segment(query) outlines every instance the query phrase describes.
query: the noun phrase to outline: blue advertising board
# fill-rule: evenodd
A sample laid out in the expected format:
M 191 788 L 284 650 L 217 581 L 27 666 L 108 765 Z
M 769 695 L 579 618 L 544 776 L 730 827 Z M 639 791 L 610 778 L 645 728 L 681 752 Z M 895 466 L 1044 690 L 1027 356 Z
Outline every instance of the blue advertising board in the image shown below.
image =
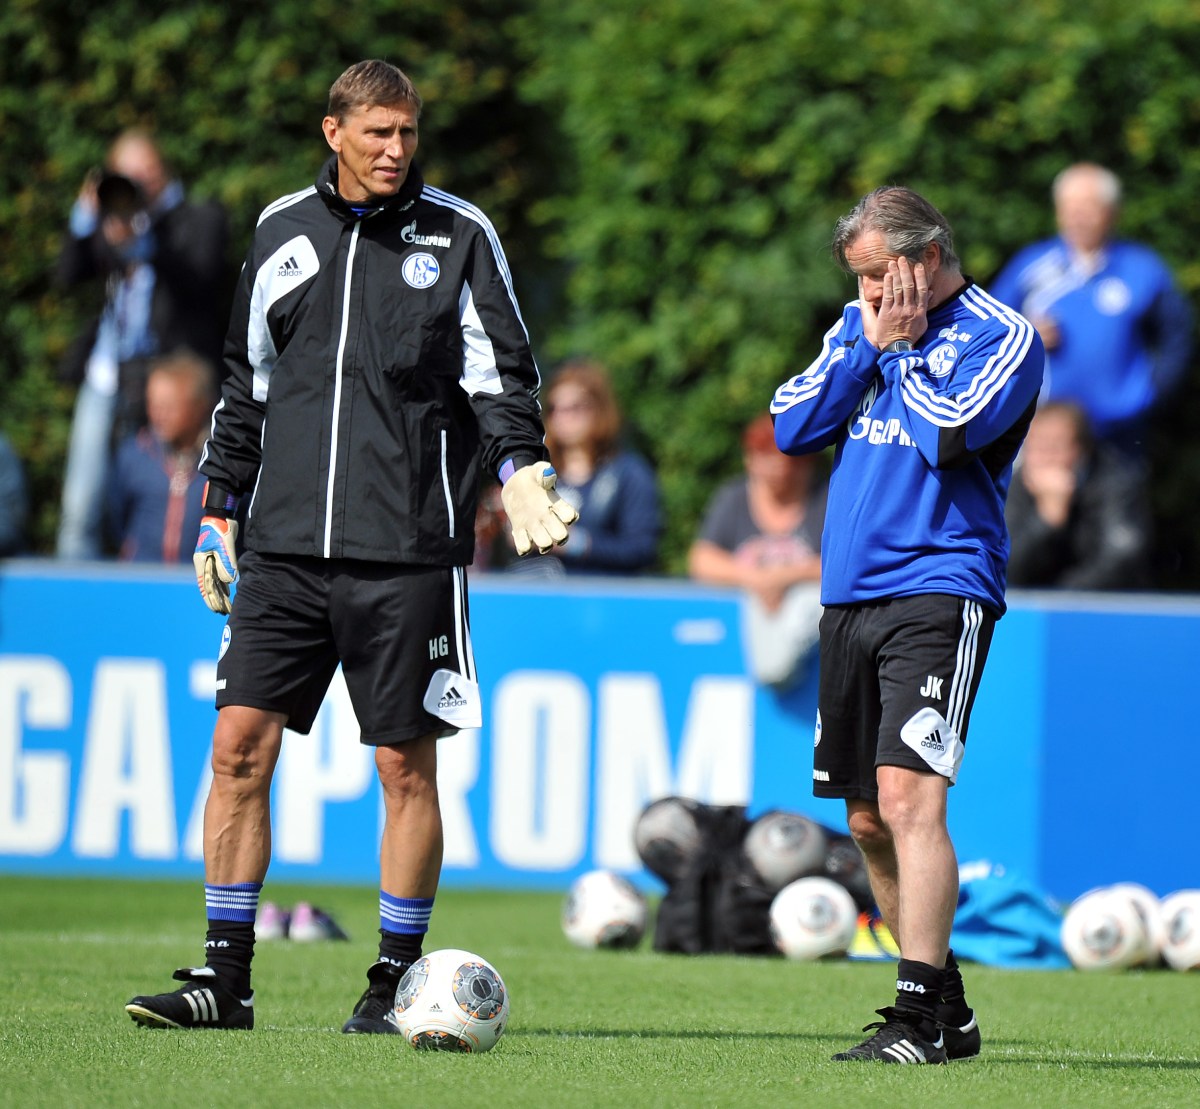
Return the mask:
M 738 595 L 673 581 L 530 583 L 488 575 L 472 582 L 472 632 L 483 700 L 484 726 L 444 740 L 439 746 L 439 787 L 446 833 L 444 884 L 558 889 L 596 866 L 622 870 L 645 883 L 631 838 L 635 820 L 646 802 L 670 793 L 747 807 L 752 815 L 776 807 L 795 809 L 839 830 L 845 827 L 840 803 L 813 800 L 809 787 L 816 704 L 815 674 L 785 697 L 756 685 L 745 671 Z M 0 872 L 167 876 L 201 876 L 201 817 L 208 786 L 215 662 L 224 622 L 205 608 L 186 569 L 75 568 L 25 561 L 0 570 Z M 1064 604 L 1021 598 L 999 624 L 974 717 L 964 767 L 950 798 L 951 825 L 961 860 L 988 859 L 1013 869 L 1062 899 L 1105 881 L 1142 881 L 1161 894 L 1196 881 L 1195 866 L 1178 850 L 1183 808 L 1163 803 L 1155 767 L 1184 783 L 1200 778 L 1200 756 L 1187 731 L 1185 666 L 1200 644 L 1200 604 Z M 273 786 L 273 878 L 321 882 L 376 882 L 381 808 L 370 749 L 359 743 L 355 717 L 339 674 L 308 737 L 288 733 Z

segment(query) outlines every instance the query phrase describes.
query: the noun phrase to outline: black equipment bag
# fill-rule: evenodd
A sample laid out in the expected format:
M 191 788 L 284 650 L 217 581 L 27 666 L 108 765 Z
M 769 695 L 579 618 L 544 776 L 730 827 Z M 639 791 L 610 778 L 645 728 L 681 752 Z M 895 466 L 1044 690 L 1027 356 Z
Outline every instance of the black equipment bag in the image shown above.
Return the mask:
M 702 834 L 701 848 L 685 861 L 658 907 L 653 940 L 654 949 L 661 952 L 704 953 L 779 954 L 770 936 L 769 911 L 775 893 L 764 885 L 747 860 L 742 845 L 749 823 L 743 806 L 721 806 L 696 804 L 695 817 Z

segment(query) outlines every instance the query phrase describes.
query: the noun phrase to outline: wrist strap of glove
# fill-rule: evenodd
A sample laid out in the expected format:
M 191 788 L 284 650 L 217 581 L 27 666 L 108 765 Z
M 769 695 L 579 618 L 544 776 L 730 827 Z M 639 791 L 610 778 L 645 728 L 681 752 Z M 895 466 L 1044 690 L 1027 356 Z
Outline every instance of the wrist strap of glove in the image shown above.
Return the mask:
M 516 471 L 536 462 L 546 460 L 530 455 L 521 454 L 508 457 L 498 469 L 497 475 L 501 485 L 505 485 Z
M 206 482 L 203 501 L 203 514 L 229 518 L 235 515 L 238 504 L 238 496 L 210 482 Z

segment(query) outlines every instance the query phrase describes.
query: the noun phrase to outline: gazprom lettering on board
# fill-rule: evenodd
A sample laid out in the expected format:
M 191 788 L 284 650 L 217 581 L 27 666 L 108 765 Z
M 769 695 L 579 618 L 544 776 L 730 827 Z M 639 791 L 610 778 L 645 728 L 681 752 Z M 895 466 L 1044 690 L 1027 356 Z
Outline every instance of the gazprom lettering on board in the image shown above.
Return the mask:
M 752 816 L 775 806 L 796 809 L 834 827 L 845 828 L 841 802 L 813 800 L 810 793 L 816 702 L 814 675 L 785 697 L 759 687 L 745 674 L 738 595 L 669 581 L 535 583 L 485 576 L 472 586 L 472 626 L 485 726 L 441 742 L 438 778 L 445 829 L 445 884 L 561 888 L 583 870 L 607 866 L 640 875 L 631 834 L 644 803 L 669 793 L 749 807 Z M 202 816 L 208 789 L 215 666 L 225 624 L 202 605 L 184 569 L 75 568 L 26 561 L 0 567 L 0 872 L 199 876 Z M 1191 836 L 1189 806 L 1163 804 L 1159 779 L 1131 774 L 1130 736 L 1145 732 L 1145 705 L 1154 705 L 1155 756 L 1178 783 L 1200 780 L 1200 745 L 1194 742 L 1191 666 L 1200 653 L 1200 599 L 1041 594 L 1016 597 L 997 629 L 972 721 L 963 768 L 950 799 L 950 826 L 961 859 L 993 859 L 1064 900 L 1101 883 L 1136 880 L 1161 895 L 1196 882 L 1190 854 L 1161 849 Z M 339 675 L 309 737 L 288 734 L 274 782 L 272 878 L 375 883 L 381 814 L 371 750 L 360 745 L 355 717 Z
M 482 585 L 473 594 L 475 648 L 485 697 L 485 727 L 442 741 L 438 776 L 445 827 L 446 882 L 553 884 L 592 866 L 638 869 L 631 834 L 638 812 L 652 798 L 674 792 L 724 803 L 745 803 L 755 791 L 754 685 L 742 670 L 735 599 L 659 583 L 656 589 L 563 591 Z M 190 579 L 168 571 L 146 576 L 98 569 L 83 577 L 9 569 L 0 607 L 0 861 L 23 870 L 122 873 L 199 872 L 203 801 L 208 791 L 215 658 L 224 624 L 197 602 Z M 288 734 L 274 782 L 274 876 L 375 881 L 381 812 L 371 750 L 359 744 L 356 719 L 339 673 L 310 736 Z M 797 796 L 806 783 L 800 766 L 794 781 Z

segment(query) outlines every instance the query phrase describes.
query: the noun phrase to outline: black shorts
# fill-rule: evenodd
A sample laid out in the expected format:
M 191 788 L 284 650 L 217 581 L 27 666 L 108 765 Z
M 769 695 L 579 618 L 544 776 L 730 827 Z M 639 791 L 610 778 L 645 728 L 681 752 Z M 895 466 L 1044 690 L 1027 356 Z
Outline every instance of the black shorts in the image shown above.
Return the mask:
M 977 601 L 947 595 L 929 594 L 854 605 L 826 606 L 821 622 L 818 708 L 814 752 L 813 791 L 816 796 L 874 800 L 878 797 L 876 766 L 891 765 L 939 773 L 954 783 L 962 757 L 971 713 L 997 617 Z
M 240 560 L 238 586 L 217 663 L 217 708 L 238 705 L 285 713 L 292 731 L 308 734 L 339 662 L 359 724 L 362 742 L 374 745 L 392 744 L 434 733 L 449 736 L 461 728 L 480 727 L 480 704 L 469 630 L 466 576 L 462 567 L 399 566 L 373 562 L 245 553 Z

